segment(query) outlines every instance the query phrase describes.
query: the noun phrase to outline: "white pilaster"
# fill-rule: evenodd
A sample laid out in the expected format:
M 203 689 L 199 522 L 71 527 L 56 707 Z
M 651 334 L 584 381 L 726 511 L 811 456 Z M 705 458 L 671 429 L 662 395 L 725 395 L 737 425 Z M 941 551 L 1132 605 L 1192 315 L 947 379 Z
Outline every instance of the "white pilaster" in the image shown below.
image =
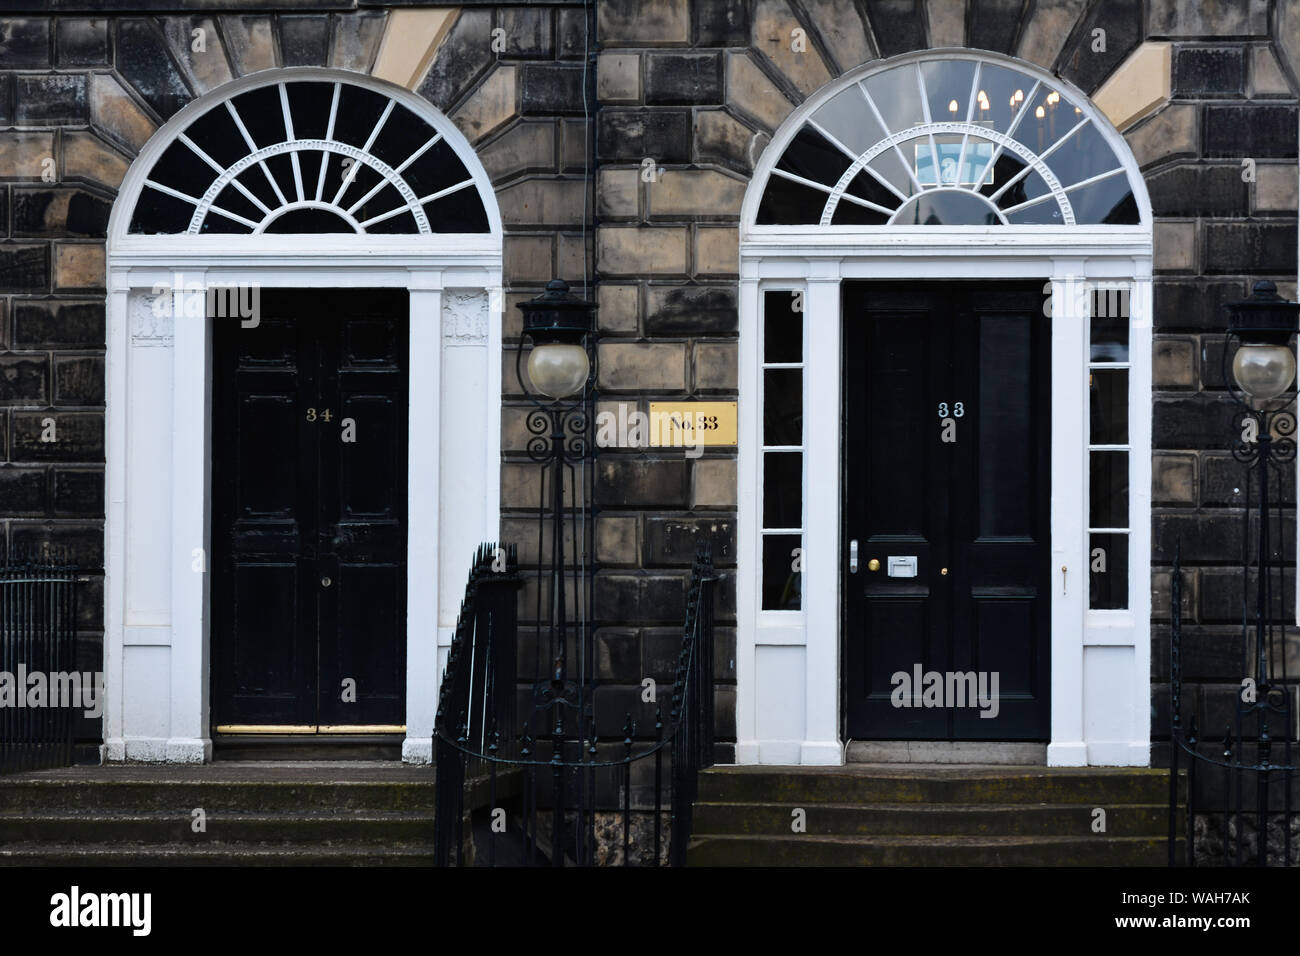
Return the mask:
M 810 264 L 804 307 L 805 372 L 804 377 L 804 504 L 803 603 L 805 611 L 805 725 L 800 764 L 840 764 L 843 758 L 838 721 L 839 694 L 826 691 L 839 687 L 840 655 L 840 547 L 841 331 L 842 323 L 839 267 L 837 261 L 819 260 Z
M 203 306 L 204 293 L 173 287 L 171 510 L 172 534 L 171 588 L 170 715 L 165 757 L 169 762 L 200 763 L 211 758 L 211 742 L 208 728 L 209 674 L 209 647 L 208 584 L 210 577 L 209 503 L 210 391 L 206 386 L 211 365 L 210 325 L 203 307 L 193 316 L 195 294 Z M 197 283 L 202 290 L 203 273 L 188 273 L 183 283 Z
M 439 546 L 441 482 L 439 462 L 441 448 L 443 295 L 436 279 L 410 291 L 410 338 L 408 470 L 406 736 L 401 750 L 404 762 L 427 763 L 432 761 L 432 734 L 437 701 L 438 671 L 437 632 L 440 591 Z
M 1087 296 L 1083 289 L 1083 260 L 1061 259 L 1055 261 L 1051 282 L 1052 366 L 1051 566 L 1049 576 L 1051 598 L 1051 740 L 1048 749 L 1048 765 L 1059 766 L 1087 765 L 1084 729 L 1084 701 L 1083 618 L 1088 593 L 1087 526 L 1088 347 Z

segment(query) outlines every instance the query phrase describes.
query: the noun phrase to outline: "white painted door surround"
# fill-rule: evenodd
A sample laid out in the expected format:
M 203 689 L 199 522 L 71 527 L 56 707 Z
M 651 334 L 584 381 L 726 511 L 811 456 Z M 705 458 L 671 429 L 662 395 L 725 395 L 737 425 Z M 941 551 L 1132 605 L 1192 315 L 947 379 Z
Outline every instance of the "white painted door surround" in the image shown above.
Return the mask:
M 1051 735 L 1046 758 L 1050 765 L 1148 765 L 1150 732 L 1151 210 L 1142 178 L 1122 137 L 1080 91 L 1026 63 L 967 50 L 909 55 L 866 66 L 833 82 L 792 113 L 761 156 L 741 216 L 737 709 L 738 763 L 840 764 L 845 756 L 841 710 L 841 593 L 845 572 L 840 534 L 842 382 L 855 371 L 841 368 L 841 287 L 844 280 L 1043 279 L 1052 334 L 1051 643 Z M 796 611 L 762 608 L 762 293 L 772 289 L 803 292 L 803 441 L 802 608 Z M 1129 602 L 1122 611 L 1089 608 L 1089 290 L 1122 287 L 1129 294 Z M 1043 172 L 1044 194 L 998 207 L 975 193 L 1036 102 L 1061 107 L 1062 127 L 1090 131 L 1116 168 L 1072 182 L 1052 170 L 1050 145 L 1038 151 L 1015 140 L 1028 177 Z M 846 171 L 836 182 L 819 183 L 782 160 L 795 138 L 810 129 L 843 154 Z M 926 88 L 931 63 L 945 60 L 978 63 L 974 81 L 948 104 L 952 116 L 933 117 Z M 876 76 L 900 70 L 924 103 L 925 122 L 909 127 L 872 100 Z M 1128 224 L 1087 222 L 1088 190 L 1103 182 L 1126 183 L 1132 197 Z M 940 210 L 939 192 L 957 193 L 984 221 L 901 226 L 899 213 L 929 203 Z M 1012 93 L 1007 121 L 996 130 L 981 79 L 997 69 L 1023 77 L 1021 100 Z M 763 205 L 770 183 L 792 184 L 827 203 L 781 221 L 780 200 Z M 935 136 L 961 137 L 954 184 L 925 180 L 942 162 Z M 834 210 L 856 193 L 857 218 L 837 222 Z M 1062 212 L 1026 222 L 1027 210 L 1054 203 Z M 868 168 L 880 156 L 898 165 Z M 863 139 L 845 143 L 860 124 Z M 974 154 L 976 173 L 963 174 Z
M 209 553 L 211 448 L 211 327 L 201 303 L 204 287 L 401 287 L 410 291 L 407 711 L 403 760 L 428 763 L 439 678 L 473 548 L 498 535 L 501 366 L 501 224 L 490 182 L 465 138 L 424 100 L 403 89 L 353 74 L 313 69 L 270 71 L 238 80 L 187 106 L 161 128 L 131 166 L 113 210 L 108 243 L 106 583 L 105 588 L 105 759 L 197 763 L 211 759 L 209 590 L 206 557 Z M 243 234 L 145 234 L 130 231 L 133 213 L 156 161 L 195 119 L 248 90 L 298 80 L 358 86 L 380 94 L 429 125 L 466 168 L 481 200 L 487 228 L 475 233 L 433 233 L 422 211 L 439 196 L 419 196 L 401 178 L 399 164 L 374 161 L 357 144 L 294 141 L 286 100 L 287 139 L 278 145 L 252 144 L 240 168 L 251 169 L 268 152 L 293 153 L 296 188 L 313 189 L 308 149 L 346 154 L 373 167 L 402 198 L 417 226 L 408 234 L 372 234 L 355 231 L 293 236 L 249 229 Z M 222 189 L 239 173 L 211 164 Z M 283 209 L 267 210 L 268 223 L 285 214 Z

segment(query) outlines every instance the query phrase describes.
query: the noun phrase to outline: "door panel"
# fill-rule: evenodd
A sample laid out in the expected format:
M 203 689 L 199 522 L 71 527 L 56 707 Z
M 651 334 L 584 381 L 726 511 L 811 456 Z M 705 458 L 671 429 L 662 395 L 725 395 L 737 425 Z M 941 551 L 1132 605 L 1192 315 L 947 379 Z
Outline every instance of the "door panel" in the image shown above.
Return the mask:
M 845 378 L 845 543 L 859 541 L 859 572 L 845 575 L 846 732 L 853 739 L 1048 739 L 1050 715 L 1047 706 L 1050 603 L 1047 593 L 1050 503 L 1050 327 L 1041 310 L 1041 284 L 938 283 L 918 288 L 917 284 L 851 283 L 845 285 L 844 368 L 863 371 Z M 951 706 L 967 675 L 983 672 L 987 695 L 997 674 L 997 716 L 981 717 L 993 707 Z M 924 674 L 942 674 L 945 694 L 934 706 L 923 706 Z M 915 559 L 915 577 L 890 576 L 890 556 Z M 894 674 L 909 677 L 897 694 Z M 912 687 L 919 666 L 923 686 Z M 900 694 L 913 706 L 899 706 Z
M 406 366 L 407 332 L 405 323 L 383 314 L 357 317 L 333 329 L 332 362 L 326 365 L 324 393 L 333 396 L 333 439 L 322 451 L 322 473 L 333 479 L 322 484 L 320 503 L 320 554 L 338 586 L 322 590 L 320 675 L 321 679 L 320 720 L 322 724 L 402 724 L 405 671 L 405 512 L 407 497 L 406 420 Z M 355 681 L 356 701 L 345 701 L 340 691 L 345 680 Z
M 214 723 L 312 726 L 398 724 L 404 722 L 407 457 L 407 296 L 404 290 L 262 290 L 260 324 L 244 329 L 237 319 L 214 319 L 212 583 Z M 356 701 L 344 700 L 343 681 L 355 681 Z

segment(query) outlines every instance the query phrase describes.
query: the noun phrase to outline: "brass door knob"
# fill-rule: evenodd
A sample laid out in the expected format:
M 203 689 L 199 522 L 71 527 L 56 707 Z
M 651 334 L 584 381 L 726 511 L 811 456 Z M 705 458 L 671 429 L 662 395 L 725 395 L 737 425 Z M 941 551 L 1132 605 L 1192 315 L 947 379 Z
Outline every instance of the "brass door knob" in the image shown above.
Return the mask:
M 949 572 L 947 567 L 943 567 L 942 569 L 941 567 L 941 575 L 946 576 L 947 576 Z
M 868 569 L 873 572 L 878 571 L 880 567 L 880 563 L 878 559 L 872 558 L 868 563 Z

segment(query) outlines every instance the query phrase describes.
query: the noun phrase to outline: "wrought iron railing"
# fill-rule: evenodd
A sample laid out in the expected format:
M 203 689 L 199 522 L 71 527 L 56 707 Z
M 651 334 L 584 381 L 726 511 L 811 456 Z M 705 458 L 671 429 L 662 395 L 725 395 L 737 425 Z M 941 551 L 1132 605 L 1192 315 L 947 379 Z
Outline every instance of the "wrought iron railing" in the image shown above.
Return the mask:
M 1293 781 L 1299 770 L 1293 752 L 1293 683 L 1273 670 L 1273 642 L 1266 637 L 1262 658 L 1251 646 L 1251 630 L 1243 620 L 1245 672 L 1263 676 L 1243 678 L 1236 694 L 1235 715 L 1221 736 L 1203 737 L 1195 714 L 1186 725 L 1182 719 L 1182 673 L 1183 665 L 1181 556 L 1177 553 L 1172 566 L 1170 664 L 1171 686 L 1171 746 L 1168 849 L 1170 866 L 1292 865 L 1297 840 L 1291 831 L 1298 815 L 1293 805 Z M 1179 805 L 1179 775 L 1186 762 L 1186 803 Z M 1185 854 L 1178 858 L 1178 831 L 1185 827 Z M 1248 662 L 1263 667 L 1258 672 Z
M 88 699 L 83 680 L 96 681 L 96 674 L 77 671 L 75 639 L 76 627 L 75 568 L 31 564 L 0 567 L 0 773 L 68 765 L 72 763 L 76 715 Z M 92 687 L 89 693 L 98 693 L 100 688 Z
M 689 584 L 684 629 L 668 714 L 658 705 L 649 734 L 626 712 L 619 727 L 600 723 L 593 702 L 595 686 L 555 680 L 515 685 L 517 642 L 513 604 L 518 580 L 514 552 L 483 545 L 476 557 L 443 678 L 434 737 L 436 768 L 436 860 L 439 865 L 684 864 L 700 770 L 713 764 L 713 572 L 711 547 L 699 542 Z M 529 704 L 516 721 L 516 691 Z

